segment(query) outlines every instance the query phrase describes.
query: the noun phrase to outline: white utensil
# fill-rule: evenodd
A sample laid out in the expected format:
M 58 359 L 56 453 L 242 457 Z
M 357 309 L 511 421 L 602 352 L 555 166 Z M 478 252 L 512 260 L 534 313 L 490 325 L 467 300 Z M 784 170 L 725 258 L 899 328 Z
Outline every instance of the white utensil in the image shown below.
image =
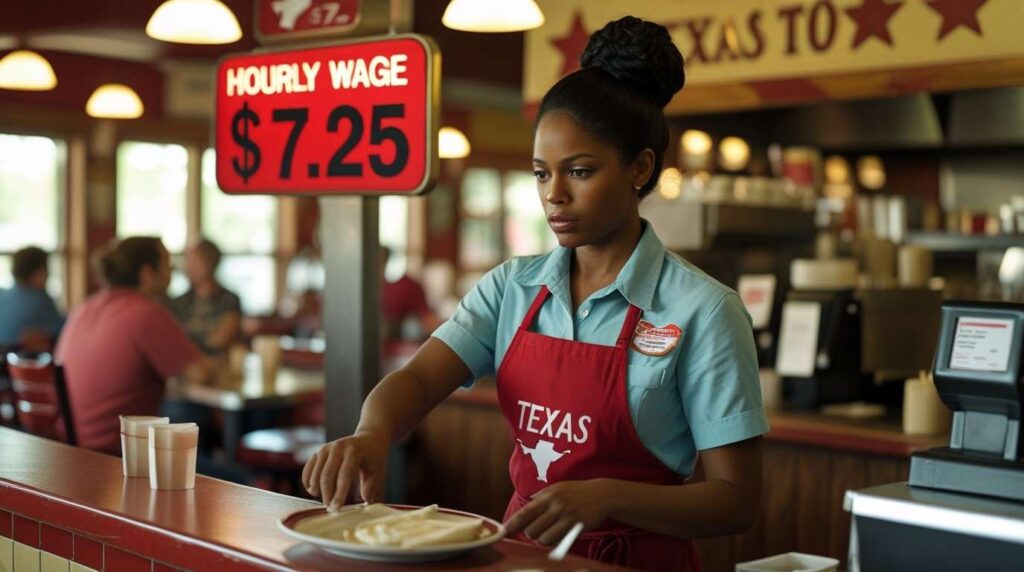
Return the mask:
M 562 561 L 583 529 L 584 526 L 582 522 L 577 522 L 563 538 L 559 543 L 548 555 L 548 559 L 552 561 Z

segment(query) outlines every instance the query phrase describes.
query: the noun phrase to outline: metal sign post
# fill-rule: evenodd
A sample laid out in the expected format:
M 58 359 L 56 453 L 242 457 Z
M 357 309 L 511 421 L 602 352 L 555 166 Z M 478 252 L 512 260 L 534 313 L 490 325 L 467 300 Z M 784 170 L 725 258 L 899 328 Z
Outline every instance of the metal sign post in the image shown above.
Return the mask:
M 326 340 L 325 367 L 326 382 L 325 422 L 326 438 L 332 440 L 353 433 L 357 425 L 364 399 L 379 379 L 380 317 L 380 274 L 378 198 L 357 197 L 324 197 L 320 199 L 320 226 L 323 263 L 326 271 L 323 313 Z

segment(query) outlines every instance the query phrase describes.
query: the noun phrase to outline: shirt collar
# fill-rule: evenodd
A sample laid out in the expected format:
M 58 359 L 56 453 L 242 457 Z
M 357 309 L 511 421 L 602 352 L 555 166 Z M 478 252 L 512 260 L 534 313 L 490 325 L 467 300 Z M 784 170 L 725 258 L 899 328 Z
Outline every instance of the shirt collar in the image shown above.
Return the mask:
M 651 311 L 654 296 L 664 260 L 664 248 L 650 223 L 643 219 L 644 231 L 640 240 L 614 282 L 606 290 L 610 292 L 617 289 L 629 302 L 645 311 Z M 571 249 L 559 246 L 546 255 L 537 257 L 526 263 L 512 278 L 521 284 L 531 286 L 545 285 L 554 293 L 568 288 L 571 254 Z

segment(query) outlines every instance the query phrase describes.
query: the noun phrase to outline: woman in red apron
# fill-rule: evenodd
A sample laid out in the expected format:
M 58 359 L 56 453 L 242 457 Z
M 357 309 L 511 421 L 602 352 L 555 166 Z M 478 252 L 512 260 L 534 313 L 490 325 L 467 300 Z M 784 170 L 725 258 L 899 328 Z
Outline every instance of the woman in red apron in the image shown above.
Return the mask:
M 739 533 L 750 525 L 760 505 L 761 473 L 760 435 L 768 429 L 760 401 L 750 323 L 735 293 L 677 262 L 668 262 L 662 245 L 639 215 L 639 202 L 656 187 L 670 133 L 662 110 L 684 83 L 683 59 L 663 26 L 625 16 L 593 34 L 580 60 L 583 68 L 563 78 L 546 94 L 537 114 L 533 162 L 541 201 L 560 246 L 558 257 L 547 255 L 546 280 L 527 280 L 529 261 L 503 265 L 488 275 L 407 365 L 386 377 L 367 398 L 356 434 L 325 445 L 304 467 L 303 485 L 330 506 L 343 505 L 356 479 L 363 499 L 381 500 L 389 445 L 412 429 L 466 379 L 495 371 L 500 405 L 516 442 L 508 470 L 516 490 L 504 516 L 512 538 L 553 546 L 579 523 L 584 531 L 571 549 L 576 555 L 646 570 L 700 570 L 691 538 Z M 701 387 L 688 386 L 674 395 L 688 403 L 670 418 L 646 419 L 632 407 L 634 361 L 662 359 L 674 364 L 685 351 L 688 361 L 726 372 L 734 360 L 748 364 L 735 375 L 709 376 L 698 365 L 684 371 Z M 552 316 L 586 319 L 595 298 L 609 300 L 597 326 L 618 334 L 609 344 L 578 340 L 576 331 L 553 326 Z M 684 462 L 673 462 L 660 448 L 657 456 L 637 428 L 663 426 L 691 445 Z M 696 450 L 700 450 L 705 481 L 686 485 Z M 685 325 L 688 339 L 674 322 L 659 328 L 642 319 L 647 312 Z M 686 282 L 664 278 L 672 272 L 691 277 Z

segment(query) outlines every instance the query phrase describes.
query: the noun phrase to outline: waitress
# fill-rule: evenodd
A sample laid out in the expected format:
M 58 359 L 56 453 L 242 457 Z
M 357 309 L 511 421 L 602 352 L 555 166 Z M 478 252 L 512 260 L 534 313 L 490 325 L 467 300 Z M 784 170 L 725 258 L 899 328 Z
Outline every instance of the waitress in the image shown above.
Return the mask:
M 361 497 L 371 502 L 382 499 L 389 445 L 412 430 L 439 403 L 466 381 L 496 373 L 499 402 L 516 441 L 509 469 L 516 490 L 506 512 L 507 529 L 515 538 L 554 545 L 578 522 L 585 530 L 571 551 L 582 556 L 648 570 L 699 570 L 691 538 L 733 534 L 749 528 L 760 504 L 762 463 L 760 436 L 769 430 L 759 391 L 757 362 L 749 318 L 736 293 L 664 248 L 650 225 L 639 216 L 639 204 L 656 186 L 670 133 L 662 110 L 684 83 L 683 58 L 663 26 L 626 16 L 593 34 L 581 59 L 582 69 L 561 79 L 543 98 L 536 120 L 533 163 L 539 197 L 560 246 L 546 255 L 511 259 L 488 273 L 405 367 L 385 377 L 366 399 L 356 434 L 327 444 L 306 464 L 302 479 L 309 492 L 336 508 L 344 503 L 356 479 Z M 705 480 L 685 486 L 700 452 Z

